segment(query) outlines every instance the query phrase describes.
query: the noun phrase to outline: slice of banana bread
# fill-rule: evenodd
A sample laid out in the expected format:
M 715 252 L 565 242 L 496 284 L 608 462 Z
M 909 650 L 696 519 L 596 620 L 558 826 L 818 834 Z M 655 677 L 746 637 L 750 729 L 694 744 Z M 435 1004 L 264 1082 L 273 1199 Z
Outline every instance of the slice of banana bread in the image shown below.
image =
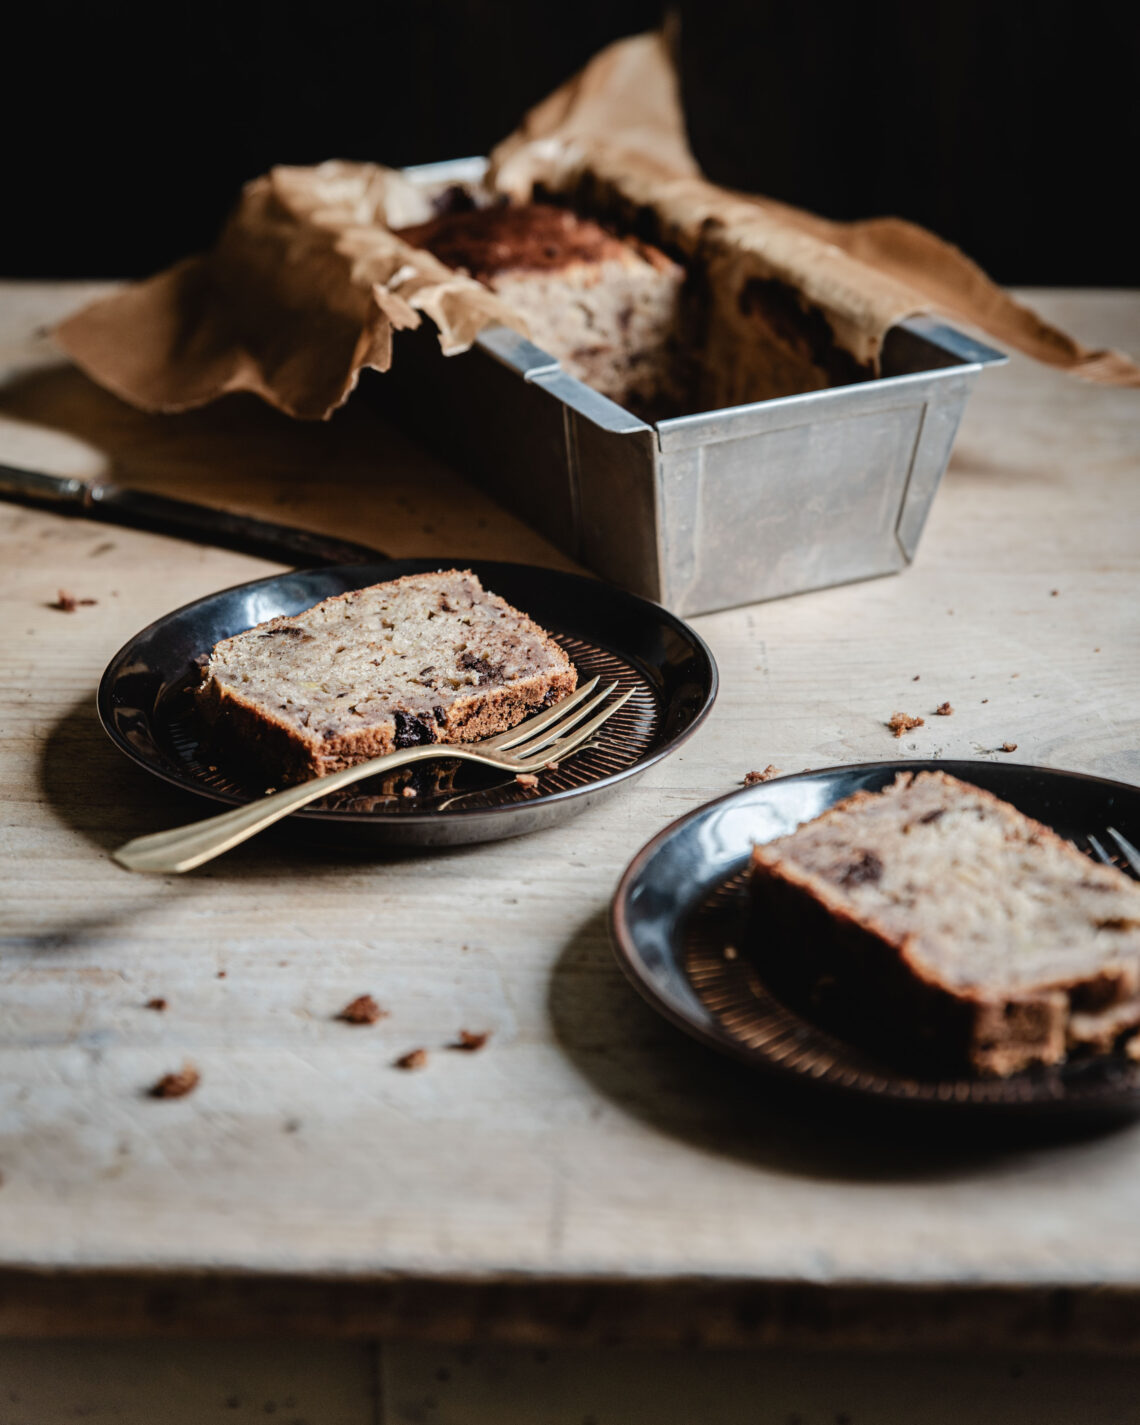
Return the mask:
M 836 1028 L 888 1056 L 896 1046 L 942 1065 L 1002 1077 L 1036 1064 L 1056 1064 L 1071 1050 L 1104 1052 L 1140 1022 L 1140 886 L 1115 869 L 1094 863 L 1052 831 L 996 797 L 941 772 L 902 773 L 880 793 L 856 793 L 789 835 L 754 848 L 751 879 L 761 927 L 776 928 L 776 939 L 760 936 L 758 952 L 774 987 L 826 1005 Z
M 575 689 L 578 675 L 561 647 L 528 617 L 485 588 L 470 571 L 447 570 L 408 576 L 329 598 L 300 614 L 273 619 L 216 644 L 204 668 L 196 705 L 226 745 L 251 754 L 278 783 L 303 781 L 403 747 L 434 742 L 469 742 L 508 728 Z

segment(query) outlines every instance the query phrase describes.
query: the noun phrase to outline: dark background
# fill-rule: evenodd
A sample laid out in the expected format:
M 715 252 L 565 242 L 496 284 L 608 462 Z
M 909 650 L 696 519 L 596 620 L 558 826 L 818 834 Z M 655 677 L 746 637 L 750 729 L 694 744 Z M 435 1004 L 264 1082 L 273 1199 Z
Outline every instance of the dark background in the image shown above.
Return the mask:
M 581 0 L 554 6 L 518 0 L 405 0 L 401 6 L 346 0 L 321 6 L 205 0 L 180 8 L 110 1 L 25 8 L 9 27 L 1 100 L 10 201 L 0 231 L 0 276 L 140 276 L 210 244 L 243 182 L 277 163 L 308 164 L 332 157 L 364 158 L 397 165 L 485 152 L 520 116 L 610 40 L 655 25 L 663 9 L 655 0 Z M 680 0 L 683 87 L 694 149 L 710 178 L 841 218 L 898 214 L 925 224 L 966 250 L 1002 283 L 1136 286 L 1140 272 L 1132 213 L 1140 144 L 1140 8 L 1134 4 L 893 0 L 841 6 Z

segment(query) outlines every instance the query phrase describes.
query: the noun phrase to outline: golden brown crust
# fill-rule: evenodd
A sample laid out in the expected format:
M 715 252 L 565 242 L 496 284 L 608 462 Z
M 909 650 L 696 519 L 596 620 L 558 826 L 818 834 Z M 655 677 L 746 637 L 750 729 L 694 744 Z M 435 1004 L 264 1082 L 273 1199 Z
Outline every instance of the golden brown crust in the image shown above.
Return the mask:
M 504 271 L 556 272 L 579 264 L 597 264 L 607 261 L 627 262 L 633 254 L 663 271 L 675 265 L 657 249 L 635 240 L 618 238 L 591 219 L 583 218 L 565 208 L 544 203 L 478 209 L 444 215 L 429 222 L 400 230 L 397 235 L 412 246 L 425 248 L 446 265 L 467 270 L 473 277 L 484 281 Z

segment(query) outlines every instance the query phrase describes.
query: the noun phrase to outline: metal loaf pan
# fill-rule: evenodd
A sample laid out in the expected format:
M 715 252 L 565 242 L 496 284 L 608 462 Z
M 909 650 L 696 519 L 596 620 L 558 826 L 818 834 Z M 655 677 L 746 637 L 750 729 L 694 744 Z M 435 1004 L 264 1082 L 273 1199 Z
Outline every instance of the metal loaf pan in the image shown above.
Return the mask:
M 488 329 L 464 355 L 443 358 L 433 329 L 401 334 L 392 370 L 374 385 L 387 409 L 473 476 L 496 498 L 594 573 L 685 616 L 898 572 L 913 559 L 969 393 L 982 368 L 1007 358 L 937 319 L 922 317 L 903 322 L 886 335 L 879 379 L 647 424 L 563 371 L 559 362 L 507 327 Z M 474 159 L 405 170 L 414 180 L 428 185 L 478 182 L 485 161 Z

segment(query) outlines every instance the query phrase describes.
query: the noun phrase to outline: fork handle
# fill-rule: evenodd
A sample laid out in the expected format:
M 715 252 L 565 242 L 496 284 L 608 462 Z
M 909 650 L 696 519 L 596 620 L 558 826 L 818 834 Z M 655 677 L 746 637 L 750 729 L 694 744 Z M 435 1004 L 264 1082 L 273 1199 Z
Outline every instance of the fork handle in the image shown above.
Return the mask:
M 296 786 L 289 787 L 232 810 L 204 820 L 133 839 L 113 853 L 114 859 L 128 870 L 164 873 L 187 872 L 236 846 L 305 804 L 373 775 L 439 753 L 438 745 L 407 747 Z

